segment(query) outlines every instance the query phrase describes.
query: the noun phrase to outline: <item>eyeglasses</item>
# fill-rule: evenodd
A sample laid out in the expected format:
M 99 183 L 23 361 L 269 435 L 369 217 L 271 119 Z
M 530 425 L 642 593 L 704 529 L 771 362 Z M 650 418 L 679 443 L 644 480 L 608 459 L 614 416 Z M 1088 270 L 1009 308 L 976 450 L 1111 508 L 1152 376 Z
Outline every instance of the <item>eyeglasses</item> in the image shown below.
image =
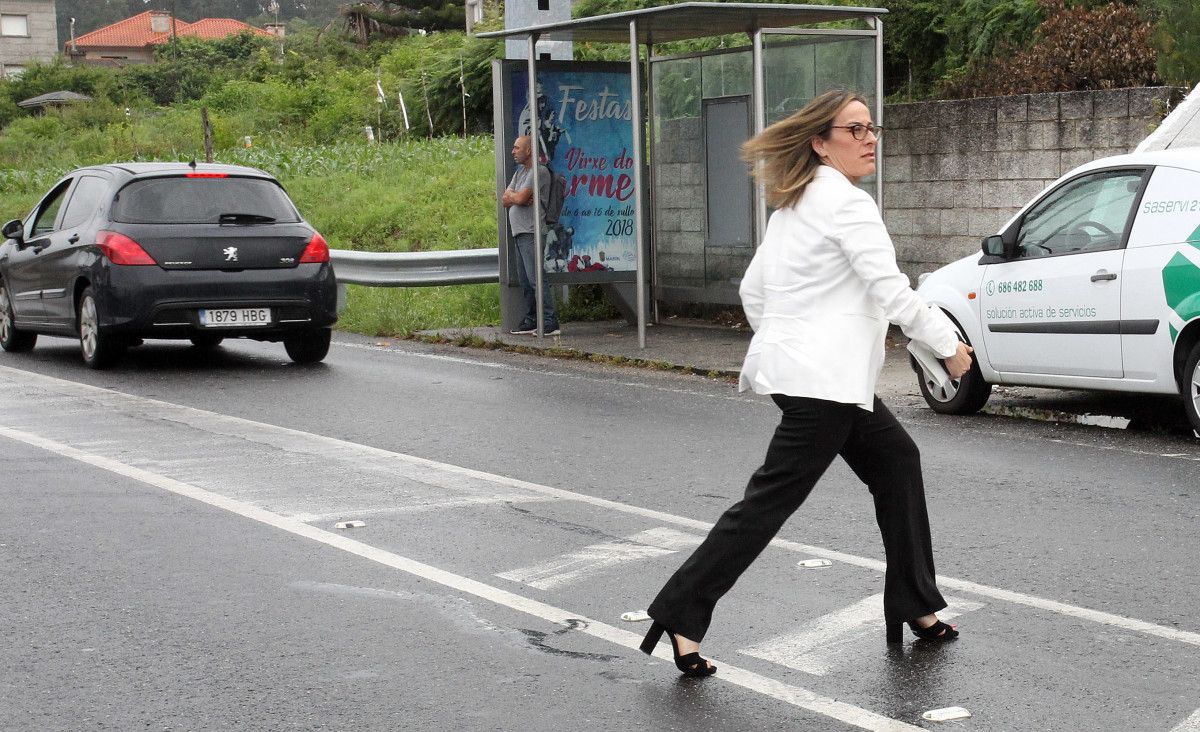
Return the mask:
M 871 124 L 864 125 L 856 123 L 849 125 L 830 125 L 834 129 L 845 129 L 849 130 L 852 136 L 857 142 L 865 139 L 867 133 L 873 134 L 877 139 L 881 137 L 884 127 Z

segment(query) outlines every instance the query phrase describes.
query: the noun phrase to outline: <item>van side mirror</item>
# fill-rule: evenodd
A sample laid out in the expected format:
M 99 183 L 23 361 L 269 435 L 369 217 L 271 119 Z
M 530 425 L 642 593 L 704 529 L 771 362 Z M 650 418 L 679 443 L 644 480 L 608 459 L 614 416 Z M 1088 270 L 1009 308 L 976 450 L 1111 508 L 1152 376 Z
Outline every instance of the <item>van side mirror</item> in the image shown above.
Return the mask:
M 6 239 L 13 239 L 19 242 L 23 241 L 23 222 L 18 219 L 14 219 L 7 222 L 0 231 Z
M 982 251 L 984 255 L 1004 258 L 1006 255 L 1004 238 L 1000 235 L 992 235 L 985 237 L 982 241 Z

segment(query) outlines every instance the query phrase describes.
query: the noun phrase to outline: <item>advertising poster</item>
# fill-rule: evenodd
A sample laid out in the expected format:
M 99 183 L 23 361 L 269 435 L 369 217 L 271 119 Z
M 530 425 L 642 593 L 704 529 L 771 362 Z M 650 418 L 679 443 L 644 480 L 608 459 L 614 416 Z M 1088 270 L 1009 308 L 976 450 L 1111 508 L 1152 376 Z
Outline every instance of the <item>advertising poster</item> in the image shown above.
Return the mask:
M 513 137 L 538 131 L 541 154 L 562 192 L 560 210 L 547 212 L 548 226 L 544 230 L 545 272 L 560 275 L 554 281 L 608 279 L 599 273 L 635 272 L 636 262 L 633 137 L 629 70 L 605 70 L 582 68 L 539 68 L 532 113 L 527 92 L 528 78 L 524 64 L 509 67 Z M 552 192 L 550 209 L 555 209 L 558 197 Z

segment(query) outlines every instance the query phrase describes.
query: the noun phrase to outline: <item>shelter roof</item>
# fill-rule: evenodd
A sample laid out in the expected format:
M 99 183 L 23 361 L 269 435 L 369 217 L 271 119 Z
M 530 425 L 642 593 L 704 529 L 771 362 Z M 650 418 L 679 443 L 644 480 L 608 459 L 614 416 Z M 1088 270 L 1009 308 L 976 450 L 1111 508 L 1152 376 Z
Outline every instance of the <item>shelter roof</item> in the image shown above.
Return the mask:
M 888 11 L 882 8 L 791 4 L 751 3 L 685 2 L 677 4 L 575 19 L 566 21 L 478 34 L 482 38 L 524 38 L 536 33 L 540 40 L 568 41 L 629 42 L 629 22 L 636 19 L 639 43 L 658 43 L 755 31 L 759 29 L 779 28 L 852 19 L 864 19 L 885 15 Z
M 92 101 L 91 97 L 71 91 L 65 90 L 43 94 L 17 102 L 19 107 L 28 109 L 80 101 Z

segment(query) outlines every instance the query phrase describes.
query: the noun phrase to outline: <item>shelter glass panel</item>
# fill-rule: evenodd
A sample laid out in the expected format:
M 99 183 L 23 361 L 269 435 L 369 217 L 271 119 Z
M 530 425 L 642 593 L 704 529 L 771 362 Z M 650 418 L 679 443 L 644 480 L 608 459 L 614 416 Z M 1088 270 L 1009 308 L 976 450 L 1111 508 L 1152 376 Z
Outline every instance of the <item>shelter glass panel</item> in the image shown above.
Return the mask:
M 816 96 L 828 90 L 838 88 L 853 91 L 866 97 L 873 116 L 877 108 L 877 83 L 876 42 L 873 36 L 850 37 L 842 36 L 790 34 L 770 34 L 764 44 L 765 119 L 768 125 L 780 120 L 799 109 Z M 875 175 L 860 179 L 857 185 L 874 197 L 876 193 Z
M 723 97 L 749 95 L 752 87 L 752 57 L 748 49 L 736 52 L 716 54 L 702 57 L 702 77 L 703 99 Z
M 875 109 L 876 71 L 876 46 L 874 37 L 805 36 L 788 34 L 770 34 L 764 44 L 764 76 L 766 103 L 766 120 L 769 125 L 799 109 L 818 94 L 833 88 L 842 88 L 857 92 L 868 98 L 870 108 Z

